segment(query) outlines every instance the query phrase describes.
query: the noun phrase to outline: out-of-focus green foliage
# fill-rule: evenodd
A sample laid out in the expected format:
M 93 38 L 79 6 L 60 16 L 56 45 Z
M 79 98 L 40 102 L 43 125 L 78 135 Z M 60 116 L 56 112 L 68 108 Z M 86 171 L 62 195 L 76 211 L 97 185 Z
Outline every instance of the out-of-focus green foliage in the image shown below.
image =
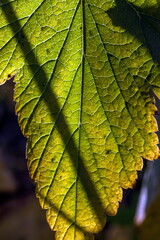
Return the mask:
M 156 111 L 151 94 L 153 90 L 160 97 L 159 67 L 160 57 L 159 28 L 159 4 L 156 0 L 150 1 L 100 0 L 41 0 L 31 1 L 17 0 L 13 1 L 1 0 L 0 5 L 0 64 L 1 84 L 14 74 L 16 83 L 15 92 L 16 110 L 21 128 L 24 134 L 28 139 L 27 156 L 31 176 L 37 183 L 37 195 L 40 199 L 41 206 L 47 210 L 47 219 L 52 229 L 57 231 L 56 236 L 57 240 L 76 240 L 93 239 L 92 233 L 96 233 L 102 229 L 106 220 L 106 213 L 114 216 L 118 207 L 118 203 L 122 197 L 122 188 L 132 187 L 137 177 L 136 171 L 142 168 L 142 157 L 152 160 L 158 157 L 159 152 L 157 146 L 158 140 L 156 135 L 157 125 L 153 115 Z
M 160 195 L 158 195 L 154 200 L 150 206 L 147 212 L 146 217 L 142 224 L 138 227 L 138 239 L 141 240 L 150 240 L 154 239 L 155 240 L 159 240 L 160 232 L 159 228 L 160 216 L 159 203 L 160 199 Z

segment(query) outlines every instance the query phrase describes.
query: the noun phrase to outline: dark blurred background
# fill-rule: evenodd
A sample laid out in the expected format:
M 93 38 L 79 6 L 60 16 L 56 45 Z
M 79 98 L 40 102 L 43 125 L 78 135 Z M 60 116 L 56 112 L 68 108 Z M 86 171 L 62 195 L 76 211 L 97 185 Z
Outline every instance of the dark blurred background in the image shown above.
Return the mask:
M 15 104 L 13 100 L 13 89 L 14 87 L 13 78 L 0 87 L 0 240 L 54 240 L 54 234 L 50 229 L 46 221 L 45 215 L 45 211 L 40 208 L 39 203 L 35 196 L 35 185 L 31 180 L 28 173 L 27 164 L 25 157 L 25 150 L 26 140 L 23 136 L 19 128 L 17 121 L 17 117 L 15 114 Z M 103 231 L 99 234 L 95 236 L 96 240 L 160 240 L 160 161 L 157 160 L 153 163 L 145 161 L 143 170 L 137 174 L 140 176 L 134 189 L 125 190 L 123 200 L 120 204 L 120 207 L 118 213 L 115 217 L 108 217 L 107 223 Z M 160 103 L 156 99 L 158 107 L 160 110 Z M 160 121 L 160 117 L 156 116 L 159 123 Z

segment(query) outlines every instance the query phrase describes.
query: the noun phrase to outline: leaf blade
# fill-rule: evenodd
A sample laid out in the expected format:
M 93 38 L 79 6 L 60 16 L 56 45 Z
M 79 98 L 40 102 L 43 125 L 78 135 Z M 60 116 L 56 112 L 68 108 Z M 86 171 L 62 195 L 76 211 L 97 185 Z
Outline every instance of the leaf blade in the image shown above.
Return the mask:
M 157 137 L 152 132 L 158 130 L 153 116 L 155 110 L 150 93 L 150 85 L 144 82 L 148 75 L 154 73 L 150 80 L 156 86 L 160 86 L 154 76 L 159 73 L 149 54 L 143 41 L 143 33 L 137 19 L 137 15 L 126 2 L 121 1 L 120 7 L 117 3 L 118 12 L 125 8 L 131 15 L 131 19 L 128 24 L 136 20 L 131 33 L 124 31 L 124 18 L 120 18 L 122 26 L 116 26 L 116 16 L 119 20 L 119 14 L 115 15 L 115 2 L 97 1 L 73 1 L 61 2 L 57 0 L 49 6 L 47 1 L 39 1 L 39 6 L 33 15 L 29 15 L 27 24 L 22 29 L 20 22 L 18 37 L 15 36 L 13 46 L 8 47 L 14 50 L 18 40 L 19 46 L 15 49 L 16 56 L 23 56 L 17 64 L 13 54 L 11 58 L 20 70 L 16 77 L 16 87 L 15 98 L 17 103 L 16 107 L 22 131 L 28 138 L 28 155 L 30 172 L 32 177 L 37 183 L 37 194 L 40 198 L 41 206 L 47 209 L 47 217 L 52 229 L 57 230 L 57 239 L 93 239 L 89 232 L 97 232 L 105 225 L 105 211 L 109 214 L 115 214 L 122 195 L 121 187 L 132 187 L 137 176 L 136 171 L 142 168 L 142 156 L 151 160 L 158 156 Z M 50 12 L 47 24 L 42 20 L 42 16 L 47 17 Z M 4 72 L 10 71 L 9 65 Z M 136 31 L 137 39 L 132 35 Z M 17 27 L 13 30 L 12 24 L 12 31 L 16 32 Z

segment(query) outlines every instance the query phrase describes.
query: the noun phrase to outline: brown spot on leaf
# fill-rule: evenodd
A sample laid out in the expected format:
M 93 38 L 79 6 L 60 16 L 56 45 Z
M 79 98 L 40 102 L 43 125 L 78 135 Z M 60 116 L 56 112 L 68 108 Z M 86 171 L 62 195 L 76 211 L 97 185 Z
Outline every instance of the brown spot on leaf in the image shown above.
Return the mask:
M 106 155 L 107 155 L 111 153 L 111 150 L 106 150 Z

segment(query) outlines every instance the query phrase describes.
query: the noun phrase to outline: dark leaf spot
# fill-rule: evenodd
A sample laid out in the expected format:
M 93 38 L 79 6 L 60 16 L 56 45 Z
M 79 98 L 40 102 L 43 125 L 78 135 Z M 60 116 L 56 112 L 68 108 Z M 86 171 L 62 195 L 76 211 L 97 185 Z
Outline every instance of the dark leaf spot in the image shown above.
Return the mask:
M 111 150 L 106 150 L 106 155 L 107 155 L 111 153 Z

